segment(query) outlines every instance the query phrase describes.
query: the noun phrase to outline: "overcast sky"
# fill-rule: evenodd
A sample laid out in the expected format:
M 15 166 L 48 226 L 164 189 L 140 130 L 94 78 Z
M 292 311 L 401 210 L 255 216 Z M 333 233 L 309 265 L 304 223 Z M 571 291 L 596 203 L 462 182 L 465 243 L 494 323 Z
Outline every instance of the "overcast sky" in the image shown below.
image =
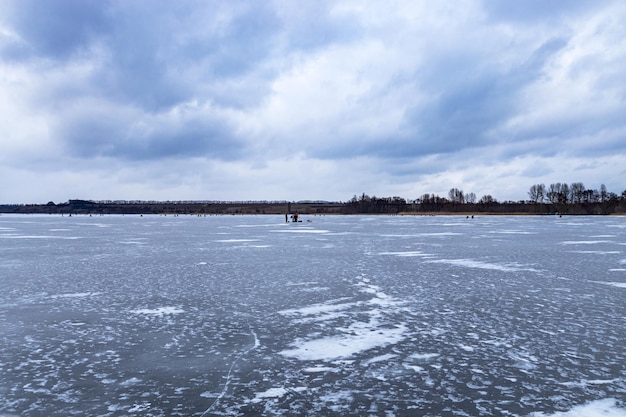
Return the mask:
M 0 203 L 62 202 L 72 199 L 213 200 L 348 200 L 354 195 L 397 196 L 412 199 L 431 192 L 445 197 L 452 187 L 502 200 L 526 200 L 531 184 L 580 181 L 593 190 L 603 185 L 620 195 L 626 185 L 626 1 L 606 0 L 312 1 L 0 0 Z

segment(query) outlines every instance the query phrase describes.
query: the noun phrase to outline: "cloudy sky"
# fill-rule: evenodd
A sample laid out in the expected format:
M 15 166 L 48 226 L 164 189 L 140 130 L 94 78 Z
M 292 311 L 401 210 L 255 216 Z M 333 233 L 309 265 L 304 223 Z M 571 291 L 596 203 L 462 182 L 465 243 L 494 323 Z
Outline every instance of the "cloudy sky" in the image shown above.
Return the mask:
M 620 195 L 626 184 L 626 1 L 573 0 L 341 1 L 0 0 L 0 203 L 62 202 L 71 199 L 216 200 L 348 200 L 355 194 L 416 198 L 427 192 L 446 196 L 451 187 L 504 200 L 527 199 L 531 184 L 579 181 L 596 190 L 602 184 Z

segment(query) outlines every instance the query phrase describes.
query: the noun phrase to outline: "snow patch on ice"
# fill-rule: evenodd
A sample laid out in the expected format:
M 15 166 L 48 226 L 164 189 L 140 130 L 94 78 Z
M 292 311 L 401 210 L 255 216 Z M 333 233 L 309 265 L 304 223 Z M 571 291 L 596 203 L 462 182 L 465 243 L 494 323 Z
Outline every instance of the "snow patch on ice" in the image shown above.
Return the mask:
M 383 362 L 385 362 L 398 356 L 399 355 L 393 354 L 383 354 L 369 359 L 362 362 L 361 365 L 366 366 L 368 366 L 374 363 Z
M 102 293 L 96 292 L 86 292 L 82 293 L 76 293 L 58 294 L 50 296 L 50 298 L 54 299 L 61 298 L 81 298 L 88 297 L 101 294 Z
M 120 385 L 128 387 L 128 386 L 132 386 L 142 382 L 142 380 L 135 377 L 132 377 L 120 383 Z
M 411 358 L 419 360 L 426 360 L 434 358 L 440 356 L 438 353 L 416 353 L 409 356 L 409 358 Z
M 334 372 L 338 372 L 338 369 L 331 367 L 319 365 L 317 365 L 317 366 L 304 368 L 302 371 L 306 373 L 317 373 Z
M 284 396 L 291 391 L 298 393 L 306 390 L 306 387 L 296 387 L 289 389 L 282 387 L 278 387 L 274 388 L 271 388 L 263 392 L 256 393 L 255 398 L 250 401 L 252 403 L 258 403 L 265 399 L 279 398 Z
M 517 264 L 513 263 L 499 263 L 501 264 L 483 262 L 469 259 L 439 259 L 437 260 L 428 260 L 424 262 L 429 263 L 434 263 L 447 264 L 464 267 L 481 269 L 496 270 L 506 272 L 531 271 L 537 272 L 532 268 L 523 267 Z
M 173 315 L 183 313 L 185 311 L 177 307 L 167 306 L 165 307 L 161 307 L 154 309 L 142 309 L 132 310 L 131 312 L 135 314 L 140 314 L 144 315 L 161 317 L 167 315 Z
M 300 286 L 311 285 L 315 285 L 319 283 L 316 281 L 297 282 L 290 282 L 292 281 L 285 283 L 285 286 Z
M 461 233 L 451 232 L 434 232 L 430 233 L 420 233 L 415 236 L 419 236 L 426 237 L 437 236 L 456 236 L 461 235 Z
M 618 282 L 599 281 L 594 281 L 601 284 L 608 285 L 620 288 L 626 288 L 626 283 Z
M 257 239 L 220 239 L 222 240 L 217 240 L 214 242 L 227 243 L 236 243 L 255 242 L 259 240 Z
M 280 352 L 283 356 L 292 357 L 302 360 L 321 360 L 328 361 L 351 357 L 357 353 L 378 347 L 397 343 L 406 338 L 406 325 L 400 324 L 390 327 L 384 325 L 379 319 L 388 311 L 400 303 L 380 290 L 379 286 L 368 284 L 369 279 L 365 278 L 355 284 L 365 293 L 374 295 L 367 303 L 359 302 L 343 303 L 345 298 L 338 299 L 297 309 L 283 310 L 280 314 L 307 316 L 309 321 L 326 321 L 334 319 L 341 315 L 350 314 L 345 311 L 358 307 L 374 305 L 376 307 L 363 312 L 371 317 L 368 321 L 356 321 L 346 327 L 334 328 L 338 334 L 314 339 L 299 339 L 292 343 L 293 348 L 284 350 Z
M 335 302 L 342 301 L 346 299 L 339 299 L 337 300 L 333 300 L 323 303 L 316 304 L 301 308 L 297 309 L 287 309 L 279 311 L 278 313 L 283 315 L 292 316 L 294 315 L 305 316 L 319 315 L 348 309 L 354 306 L 357 303 L 343 303 L 335 304 Z
M 330 232 L 331 231 L 321 229 L 317 229 L 297 228 L 293 228 L 295 229 L 282 230 L 284 229 L 278 230 L 274 230 L 271 232 L 278 233 L 301 233 L 320 234 L 325 234 Z
M 590 240 L 588 241 L 564 241 L 559 243 L 562 245 L 589 245 L 605 243 L 613 243 L 613 242 L 605 240 Z
M 564 382 L 560 384 L 572 388 L 584 388 L 590 385 L 605 385 L 612 384 L 621 380 L 615 378 L 615 379 L 603 380 L 598 379 L 594 380 L 583 380 L 576 382 Z
M 588 250 L 577 250 L 575 251 L 567 251 L 570 253 L 589 254 L 607 255 L 610 254 L 619 254 L 623 252 L 619 251 L 608 251 Z
M 130 413 L 134 413 L 147 412 L 151 407 L 151 403 L 146 401 L 140 404 L 136 404 L 131 407 L 128 411 Z
M 583 405 L 577 406 L 568 411 L 549 414 L 538 412 L 531 413 L 528 417 L 610 417 L 626 417 L 626 409 L 617 407 L 617 400 L 613 399 L 603 399 L 601 400 L 597 400 Z
M 535 234 L 537 233 L 527 231 L 519 230 L 502 230 L 498 231 L 491 231 L 487 233 L 496 234 L 517 234 L 526 235 Z
M 340 335 L 311 340 L 300 340 L 293 343 L 294 348 L 281 351 L 282 356 L 292 357 L 301 360 L 316 360 L 329 361 L 337 359 L 350 357 L 360 352 L 366 351 L 381 346 L 386 346 L 390 344 L 396 344 L 404 339 L 407 328 L 403 324 L 393 328 L 381 328 L 378 323 L 371 322 L 367 323 L 356 323 L 344 329 L 344 334 Z
M 382 252 L 378 253 L 378 255 L 385 256 L 389 256 L 408 257 L 430 257 L 433 255 L 422 253 L 424 252 L 416 251 L 400 251 L 396 252 Z
M 269 398 L 275 398 L 284 396 L 288 392 L 285 388 L 279 387 L 281 388 L 271 388 L 263 392 L 256 393 L 256 394 L 255 398 L 250 402 L 256 403 L 257 402 L 261 402 L 262 399 Z
M 320 400 L 325 403 L 328 404 L 330 409 L 336 412 L 346 411 L 345 410 L 354 400 L 352 391 L 340 391 L 338 392 L 332 392 L 324 395 L 320 397 Z
M 65 236 L 59 236 L 37 235 L 25 235 L 5 234 L 1 234 L 0 237 L 2 239 L 51 239 L 70 240 L 74 240 L 81 239 L 81 237 Z

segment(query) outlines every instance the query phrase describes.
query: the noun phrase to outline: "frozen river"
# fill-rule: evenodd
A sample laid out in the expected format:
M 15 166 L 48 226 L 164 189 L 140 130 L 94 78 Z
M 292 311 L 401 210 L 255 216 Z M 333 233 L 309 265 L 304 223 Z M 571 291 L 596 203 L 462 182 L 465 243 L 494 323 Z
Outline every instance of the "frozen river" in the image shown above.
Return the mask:
M 386 217 L 346 216 L 304 217 L 302 223 L 286 224 L 283 216 L 232 216 L 212 217 L 132 216 L 78 217 L 1 215 L 0 224 L 0 416 L 262 416 L 575 416 L 626 416 L 626 217 Z

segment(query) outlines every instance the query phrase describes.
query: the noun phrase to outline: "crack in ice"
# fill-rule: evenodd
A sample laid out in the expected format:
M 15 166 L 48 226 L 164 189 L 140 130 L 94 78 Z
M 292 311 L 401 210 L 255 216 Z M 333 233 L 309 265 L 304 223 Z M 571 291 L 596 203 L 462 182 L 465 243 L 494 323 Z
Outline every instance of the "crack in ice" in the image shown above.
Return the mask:
M 241 352 L 233 361 L 228 371 L 224 385 L 222 390 L 218 396 L 214 401 L 199 417 L 203 417 L 212 410 L 225 395 L 231 380 L 232 372 L 235 366 L 241 358 L 253 350 L 260 346 L 260 343 L 257 334 L 249 324 L 248 325 L 251 333 L 254 338 L 254 343 L 251 347 L 246 350 Z

